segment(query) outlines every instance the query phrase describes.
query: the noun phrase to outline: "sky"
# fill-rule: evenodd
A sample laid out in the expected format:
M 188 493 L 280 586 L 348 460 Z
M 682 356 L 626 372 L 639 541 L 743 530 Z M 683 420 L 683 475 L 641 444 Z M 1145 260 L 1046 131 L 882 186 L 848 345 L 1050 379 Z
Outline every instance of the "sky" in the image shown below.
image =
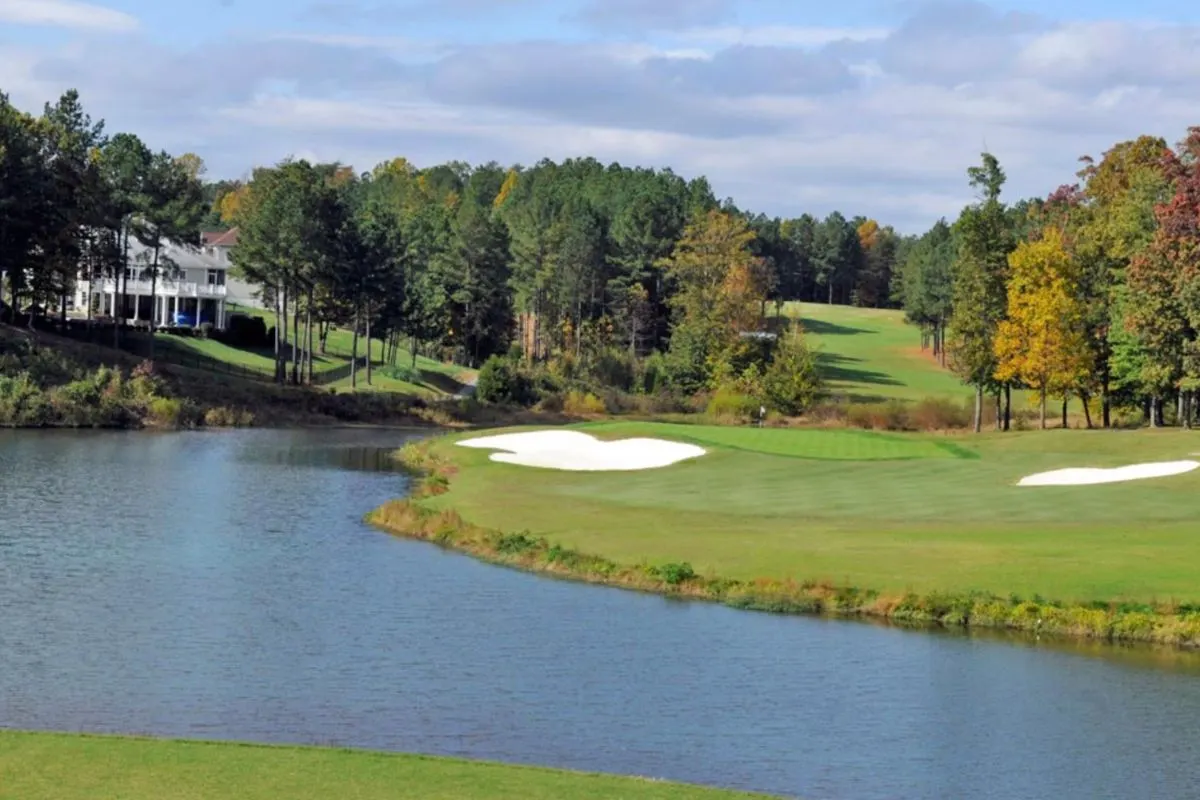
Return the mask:
M 0 87 L 16 105 L 34 112 L 72 87 L 109 132 L 134 131 L 154 149 L 200 154 L 212 179 L 246 177 L 253 166 L 275 163 L 286 156 L 347 163 L 362 171 L 400 155 L 421 167 L 449 160 L 510 165 L 583 156 L 707 177 L 719 197 L 772 216 L 862 214 L 905 233 L 919 233 L 943 216 L 952 219 L 972 197 L 965 173 L 985 149 L 995 154 L 1008 174 L 1007 198 L 1042 196 L 1075 179 L 1079 159 L 1146 132 L 1176 143 L 1200 117 L 1200 6 L 1180 0 L 994 0 L 566 0 L 0 0 Z

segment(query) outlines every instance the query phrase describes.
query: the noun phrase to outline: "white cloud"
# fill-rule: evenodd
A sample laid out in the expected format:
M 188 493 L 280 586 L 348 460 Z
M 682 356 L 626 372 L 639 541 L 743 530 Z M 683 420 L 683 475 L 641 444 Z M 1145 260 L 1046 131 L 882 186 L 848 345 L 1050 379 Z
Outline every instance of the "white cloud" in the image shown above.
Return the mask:
M 453 48 L 445 43 L 400 36 L 381 36 L 323 33 L 275 33 L 266 38 L 271 41 L 288 41 L 351 49 L 378 50 L 398 56 L 410 56 L 426 58 L 444 54 Z
M 136 30 L 139 26 L 138 20 L 131 15 L 116 10 L 72 0 L 0 0 L 0 22 L 28 25 L 38 25 L 124 32 Z
M 777 46 L 813 48 L 844 41 L 863 42 L 885 39 L 890 33 L 889 29 L 876 27 L 864 28 L 772 25 L 744 27 L 732 26 L 694 28 L 682 31 L 674 36 L 679 39 L 711 46 L 726 47 L 732 45 Z
M 973 197 L 964 173 L 986 147 L 997 154 L 1009 175 L 1008 198 L 1041 195 L 1074 178 L 1078 158 L 1147 132 L 1175 141 L 1198 119 L 1195 87 L 1200 79 L 1200 28 L 1111 22 L 1063 24 L 997 14 L 978 4 L 952 14 L 918 16 L 893 29 L 777 26 L 694 26 L 645 37 L 590 36 L 583 42 L 494 37 L 486 45 L 430 39 L 381 24 L 366 33 L 322 32 L 219 38 L 188 51 L 153 45 L 118 49 L 83 44 L 53 53 L 33 46 L 0 51 L 0 83 L 36 108 L 68 87 L 77 85 L 92 116 L 105 116 L 111 130 L 132 130 L 173 151 L 195 150 L 206 157 L 213 175 L 240 175 L 252 164 L 272 162 L 290 153 L 310 153 L 365 169 L 400 154 L 421 165 L 452 159 L 509 163 L 582 156 L 708 176 L 717 194 L 770 214 L 861 213 L 916 233 L 941 216 L 953 217 Z

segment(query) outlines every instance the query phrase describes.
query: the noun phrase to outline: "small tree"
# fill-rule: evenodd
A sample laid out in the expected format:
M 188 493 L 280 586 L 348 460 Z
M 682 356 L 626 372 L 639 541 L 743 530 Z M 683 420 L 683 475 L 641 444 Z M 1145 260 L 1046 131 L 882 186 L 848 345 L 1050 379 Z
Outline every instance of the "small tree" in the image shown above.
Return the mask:
M 773 357 L 762 378 L 763 395 L 769 408 L 793 416 L 801 414 L 812 405 L 821 394 L 823 385 L 819 374 L 816 354 L 809 346 L 801 329 L 796 325 L 784 335 L 779 342 Z

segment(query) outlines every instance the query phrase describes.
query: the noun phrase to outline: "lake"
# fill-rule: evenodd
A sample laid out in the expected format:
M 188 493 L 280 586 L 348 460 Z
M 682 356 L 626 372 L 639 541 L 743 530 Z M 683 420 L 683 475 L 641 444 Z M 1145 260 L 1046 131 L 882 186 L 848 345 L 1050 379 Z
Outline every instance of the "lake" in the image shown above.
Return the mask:
M 406 490 L 407 478 L 391 470 L 387 454 L 414 433 L 347 429 L 315 431 L 139 432 L 0 432 L 0 727 L 340 745 L 431 753 L 638 775 L 821 799 L 946 798 L 1182 798 L 1196 795 L 1195 765 L 1200 759 L 1200 660 L 1189 654 L 904 630 L 872 624 L 768 615 L 540 578 L 380 533 L 361 523 L 363 513 Z

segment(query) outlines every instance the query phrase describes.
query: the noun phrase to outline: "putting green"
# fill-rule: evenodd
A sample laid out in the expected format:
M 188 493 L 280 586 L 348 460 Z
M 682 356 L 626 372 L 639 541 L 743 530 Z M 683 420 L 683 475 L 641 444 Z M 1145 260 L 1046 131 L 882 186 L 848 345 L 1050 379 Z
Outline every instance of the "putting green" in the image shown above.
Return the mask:
M 577 427 L 601 439 L 619 439 L 637 437 L 653 437 L 765 454 L 808 459 L 862 461 L 934 458 L 975 458 L 974 451 L 951 442 L 929 438 L 919 438 L 857 430 L 826 429 L 788 429 L 633 422 L 583 423 Z
M 623 564 L 689 562 L 698 572 L 745 580 L 763 577 L 823 580 L 891 592 L 983 591 L 1081 602 L 1119 600 L 1200 602 L 1200 471 L 1171 477 L 1098 486 L 1017 487 L 1021 477 L 1050 470 L 1176 460 L 1200 449 L 1200 439 L 1181 431 L 1051 431 L 952 437 L 866 434 L 848 431 L 803 431 L 608 422 L 584 428 L 603 438 L 646 436 L 703 443 L 708 454 L 667 468 L 628 473 L 567 473 L 488 462 L 489 453 L 451 446 L 454 436 L 437 441 L 433 451 L 459 465 L 447 493 L 421 502 L 432 509 L 453 509 L 469 522 L 510 533 L 526 531 Z

